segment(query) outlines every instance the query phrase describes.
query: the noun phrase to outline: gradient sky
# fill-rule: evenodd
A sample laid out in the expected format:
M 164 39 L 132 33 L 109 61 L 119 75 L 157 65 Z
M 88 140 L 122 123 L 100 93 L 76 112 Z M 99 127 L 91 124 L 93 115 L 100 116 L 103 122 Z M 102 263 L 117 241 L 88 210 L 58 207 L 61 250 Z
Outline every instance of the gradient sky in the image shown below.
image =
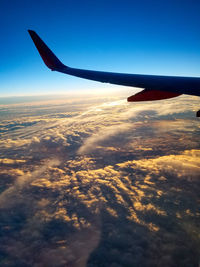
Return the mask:
M 132 0 L 84 0 L 49 1 L 14 0 L 10 1 L 0 0 L 0 28 L 1 40 L 0 45 L 1 53 L 0 76 L 1 83 L 0 90 L 0 96 L 22 95 L 53 94 L 67 92 L 73 90 L 81 90 L 108 89 L 112 86 L 84 80 L 57 73 L 53 73 L 47 69 L 41 60 L 26 30 L 31 29 L 36 31 L 61 60 L 65 64 L 73 67 L 118 72 L 153 74 L 191 76 L 200 76 L 200 21 L 199 17 L 200 9 L 200 2 L 196 0 L 171 0 L 165 1 L 159 0 L 142 0 L 138 1 Z

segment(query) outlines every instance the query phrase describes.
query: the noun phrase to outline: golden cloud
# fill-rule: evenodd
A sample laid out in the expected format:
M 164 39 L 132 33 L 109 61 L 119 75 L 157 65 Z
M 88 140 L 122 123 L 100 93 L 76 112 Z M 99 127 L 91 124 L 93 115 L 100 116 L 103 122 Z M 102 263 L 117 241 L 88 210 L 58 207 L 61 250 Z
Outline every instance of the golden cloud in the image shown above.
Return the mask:
M 98 262 L 107 255 L 108 260 L 113 255 L 118 265 L 130 266 L 141 266 L 150 261 L 154 267 L 157 263 L 162 266 L 168 261 L 163 257 L 172 257 L 174 251 L 182 252 L 193 251 L 198 247 L 195 236 L 199 236 L 198 219 L 199 214 L 198 183 L 200 174 L 198 136 L 199 122 L 194 118 L 185 119 L 182 113 L 190 114 L 197 106 L 197 100 L 189 101 L 184 97 L 179 99 L 154 103 L 135 104 L 112 100 L 106 102 L 90 101 L 83 103 L 81 98 L 81 105 L 77 101 L 60 106 L 55 103 L 51 106 L 35 107 L 31 117 L 24 115 L 28 107 L 24 107 L 20 119 L 5 120 L 0 126 L 3 133 L 0 143 L 0 148 L 4 158 L 0 159 L 3 189 L 0 198 L 0 207 L 2 211 L 3 249 L 12 261 L 12 254 L 21 264 L 21 259 L 34 266 L 34 264 L 47 265 L 50 261 L 55 267 L 58 262 L 71 266 L 84 266 L 94 258 Z M 176 241 L 183 236 L 187 236 L 188 240 L 182 240 L 183 247 Z M 180 266 L 185 264 L 182 256 L 175 261 Z M 33 260 L 32 251 L 39 252 Z M 10 229 L 8 236 L 5 229 Z M 6 179 L 11 179 L 5 184 Z M 188 257 L 191 263 L 192 258 Z

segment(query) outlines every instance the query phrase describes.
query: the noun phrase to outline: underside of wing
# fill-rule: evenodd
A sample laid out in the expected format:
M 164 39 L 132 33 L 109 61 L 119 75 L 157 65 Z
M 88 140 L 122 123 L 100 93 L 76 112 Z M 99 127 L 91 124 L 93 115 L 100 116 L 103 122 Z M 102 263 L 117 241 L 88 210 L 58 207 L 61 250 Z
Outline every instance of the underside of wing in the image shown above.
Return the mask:
M 138 93 L 127 98 L 128 103 L 129 102 L 146 101 L 160 100 L 165 99 L 176 97 L 182 95 L 179 93 L 165 91 L 155 90 L 146 89 Z
M 191 95 L 200 96 L 200 77 L 186 77 L 168 76 L 146 75 L 136 74 L 116 73 L 91 70 L 80 69 L 69 67 L 63 64 L 49 48 L 44 42 L 37 34 L 37 33 L 29 29 L 29 33 L 38 51 L 47 67 L 52 70 L 60 72 L 81 78 L 107 83 L 140 88 L 144 89 L 143 91 L 128 98 L 128 102 L 137 101 L 148 101 L 166 99 L 178 96 L 182 94 L 186 94 Z

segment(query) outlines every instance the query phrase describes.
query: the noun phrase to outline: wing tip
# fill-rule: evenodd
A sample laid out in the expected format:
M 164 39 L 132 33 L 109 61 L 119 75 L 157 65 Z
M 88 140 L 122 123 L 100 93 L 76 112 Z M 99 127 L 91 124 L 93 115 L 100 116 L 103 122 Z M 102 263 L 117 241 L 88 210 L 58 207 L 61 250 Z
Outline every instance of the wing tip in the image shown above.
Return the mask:
M 33 30 L 29 29 L 27 30 L 28 32 L 31 36 L 36 34 L 37 33 Z
M 28 33 L 29 33 L 31 38 L 35 45 L 39 53 L 47 67 L 53 70 L 61 69 L 66 66 L 55 56 L 55 55 L 44 42 L 38 35 L 36 32 L 30 29 L 28 29 Z

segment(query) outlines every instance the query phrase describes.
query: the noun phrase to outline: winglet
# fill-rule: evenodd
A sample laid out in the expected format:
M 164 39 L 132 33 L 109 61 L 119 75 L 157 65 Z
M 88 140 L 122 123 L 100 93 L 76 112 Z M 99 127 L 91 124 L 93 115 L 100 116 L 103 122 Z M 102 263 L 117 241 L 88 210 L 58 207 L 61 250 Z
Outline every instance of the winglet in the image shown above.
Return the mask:
M 54 54 L 43 41 L 36 33 L 36 32 L 32 30 L 28 30 L 29 33 L 39 53 L 47 67 L 51 69 L 52 70 L 56 70 L 61 69 L 64 67 L 66 67 Z

